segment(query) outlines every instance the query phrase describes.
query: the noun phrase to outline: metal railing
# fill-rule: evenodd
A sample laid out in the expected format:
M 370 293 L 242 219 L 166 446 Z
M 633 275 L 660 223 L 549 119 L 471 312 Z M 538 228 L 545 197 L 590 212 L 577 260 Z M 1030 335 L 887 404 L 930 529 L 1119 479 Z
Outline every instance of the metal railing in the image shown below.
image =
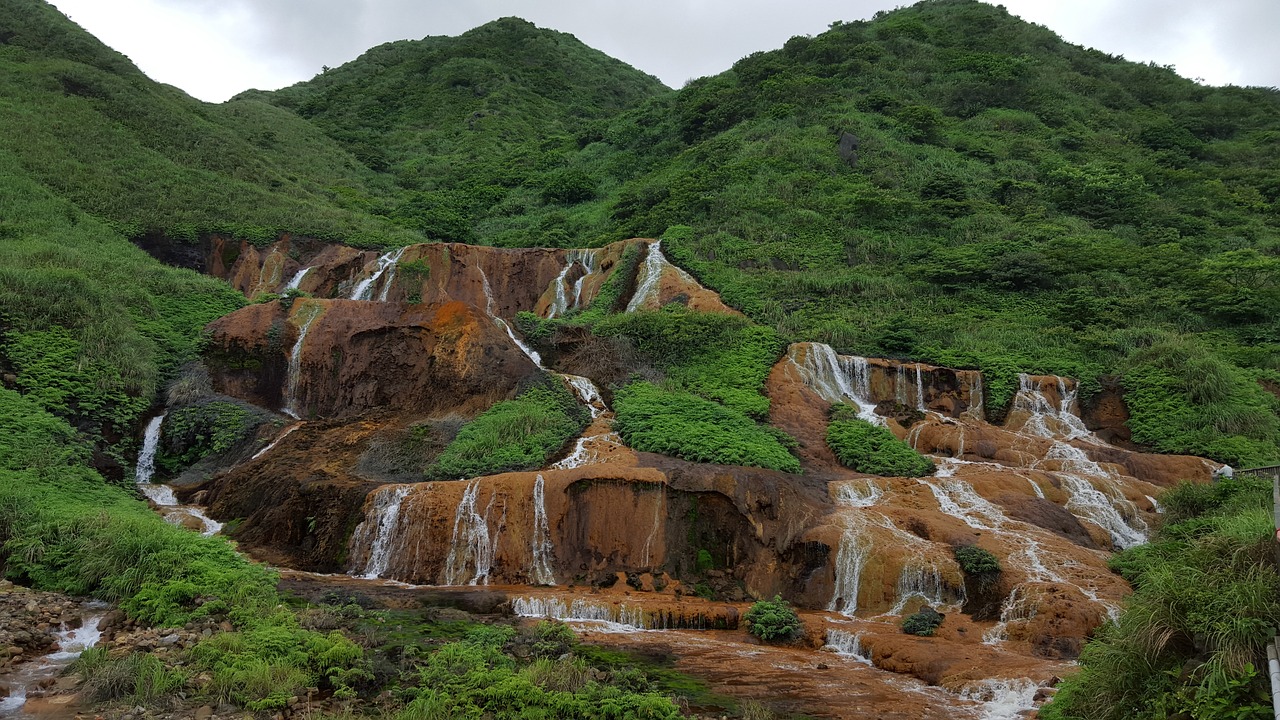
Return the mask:
M 1240 474 L 1269 478 L 1273 481 L 1273 514 L 1276 543 L 1275 547 L 1278 568 L 1280 565 L 1280 465 L 1269 466 L 1249 469 L 1240 471 Z M 1271 688 L 1274 718 L 1280 720 L 1280 636 L 1273 636 L 1272 641 L 1267 644 L 1268 667 Z

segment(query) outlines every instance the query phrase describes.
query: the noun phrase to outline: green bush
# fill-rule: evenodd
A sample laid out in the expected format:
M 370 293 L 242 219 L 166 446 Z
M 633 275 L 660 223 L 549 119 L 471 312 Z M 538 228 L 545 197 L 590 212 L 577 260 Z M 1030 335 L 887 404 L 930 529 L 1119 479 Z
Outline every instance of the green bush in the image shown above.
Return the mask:
M 629 446 L 639 451 L 661 453 L 696 462 L 754 466 L 790 472 L 800 472 L 800 462 L 791 455 L 771 430 L 760 426 L 744 414 L 680 390 L 665 390 L 647 382 L 636 382 L 615 393 L 615 427 Z
M 526 390 L 515 399 L 498 403 L 463 427 L 427 472 L 429 477 L 440 479 L 468 478 L 505 472 L 537 469 L 544 465 L 548 457 L 585 428 L 591 416 L 557 378 L 552 378 Z
M 251 438 L 259 423 L 265 420 L 264 413 L 246 404 L 225 400 L 208 400 L 180 408 L 169 413 L 162 425 L 162 441 L 157 459 L 158 463 L 171 473 L 185 468 L 208 456 L 224 453 Z
M 887 429 L 860 419 L 834 420 L 829 424 L 826 436 L 827 443 L 842 464 L 859 472 L 888 476 L 916 477 L 931 474 L 935 471 L 934 463 L 897 438 Z
M 775 596 L 772 600 L 763 600 L 755 602 L 744 616 L 751 634 L 767 642 L 793 639 L 802 633 L 802 624 L 798 616 L 788 603 L 779 596 Z
M 932 636 L 943 621 L 945 616 L 933 609 L 926 607 L 902 620 L 901 628 L 904 633 L 920 636 Z
M 993 553 L 975 545 L 961 545 L 954 548 L 954 555 L 963 572 L 969 575 L 978 576 L 1002 573 L 1002 568 L 998 559 Z

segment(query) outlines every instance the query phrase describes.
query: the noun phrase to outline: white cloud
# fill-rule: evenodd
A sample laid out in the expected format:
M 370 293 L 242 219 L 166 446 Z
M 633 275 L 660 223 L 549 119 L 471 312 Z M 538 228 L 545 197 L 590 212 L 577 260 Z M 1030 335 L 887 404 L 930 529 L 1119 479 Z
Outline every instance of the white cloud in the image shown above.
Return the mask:
M 323 65 L 338 66 L 380 42 L 433 35 L 455 35 L 501 16 L 517 15 L 541 26 L 575 34 L 583 42 L 652 74 L 676 88 L 691 78 L 720 72 L 753 51 L 777 49 L 792 35 L 820 33 L 834 20 L 857 20 L 904 3 L 893 0 L 818 0 L 784 3 L 768 0 L 542 0 L 117 0 L 54 0 L 54 4 L 109 45 L 131 57 L 152 78 L 175 85 L 200 98 L 217 102 L 250 87 L 273 89 L 312 77 Z M 1214 5 L 1180 0 L 1003 0 L 1010 12 L 1053 29 L 1068 40 L 1136 61 L 1174 65 L 1181 74 L 1215 84 L 1280 85 L 1280 46 L 1269 37 L 1280 24 L 1280 3 L 1273 0 L 1224 0 Z

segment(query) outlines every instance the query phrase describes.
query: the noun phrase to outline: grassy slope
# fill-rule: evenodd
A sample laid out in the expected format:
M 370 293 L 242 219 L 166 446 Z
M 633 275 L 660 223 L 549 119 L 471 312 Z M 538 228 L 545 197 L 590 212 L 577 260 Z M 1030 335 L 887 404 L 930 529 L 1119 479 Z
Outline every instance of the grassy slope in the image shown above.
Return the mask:
M 0 123 L 7 129 L 0 138 L 0 149 L 13 155 L 23 173 L 132 238 L 149 231 L 186 239 L 205 232 L 223 232 L 266 241 L 284 231 L 367 244 L 421 239 L 359 209 L 342 207 L 347 196 L 369 194 L 385 183 L 320 132 L 292 114 L 253 100 L 211 106 L 146 78 L 128 59 L 104 46 L 49 5 L 37 0 L 0 0 L 0 24 L 6 36 L 0 47 Z

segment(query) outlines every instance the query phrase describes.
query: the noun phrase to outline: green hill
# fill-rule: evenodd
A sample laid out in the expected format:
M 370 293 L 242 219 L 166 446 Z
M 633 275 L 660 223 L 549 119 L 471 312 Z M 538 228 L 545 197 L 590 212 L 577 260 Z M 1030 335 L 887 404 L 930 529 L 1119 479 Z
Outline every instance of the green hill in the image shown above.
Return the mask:
M 935 0 L 791 40 L 780 50 L 751 54 L 724 73 L 665 94 L 635 77 L 614 95 L 581 78 L 617 78 L 617 65 L 563 37 L 509 18 L 457 37 L 388 44 L 314 80 L 277 93 L 251 94 L 300 113 L 400 186 L 391 204 L 369 201 L 370 210 L 435 237 L 501 245 L 585 245 L 631 236 L 664 236 L 671 256 L 747 314 L 791 339 L 824 341 L 851 353 L 907 357 L 988 371 L 993 408 L 1012 397 L 1019 370 L 1079 376 L 1090 393 L 1104 376 L 1120 375 L 1129 398 L 1135 440 L 1162 451 L 1203 453 L 1233 463 L 1255 464 L 1279 456 L 1278 400 L 1258 383 L 1280 383 L 1280 217 L 1280 94 L 1272 89 L 1200 86 L 1167 68 L 1138 64 L 1066 43 L 1050 31 L 973 0 Z M 546 58 L 564 50 L 568 79 L 545 73 Z M 581 111 L 568 118 L 558 100 Z

